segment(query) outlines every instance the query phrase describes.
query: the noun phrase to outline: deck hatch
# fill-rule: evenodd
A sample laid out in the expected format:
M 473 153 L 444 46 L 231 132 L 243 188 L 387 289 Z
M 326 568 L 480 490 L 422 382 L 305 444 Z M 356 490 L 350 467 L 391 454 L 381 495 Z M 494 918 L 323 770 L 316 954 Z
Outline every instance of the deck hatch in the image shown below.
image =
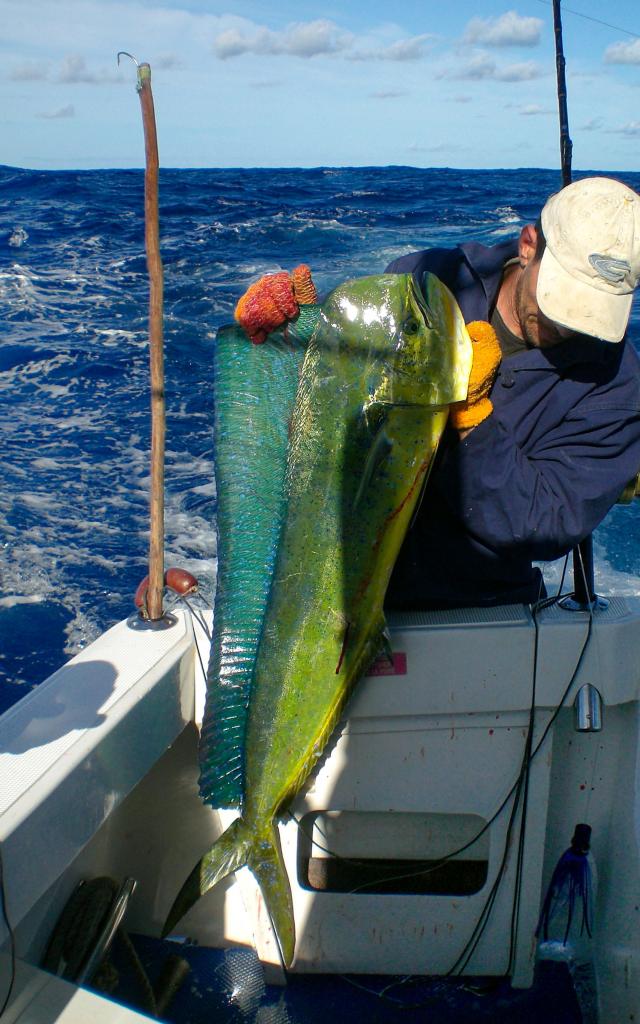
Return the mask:
M 486 822 L 477 815 L 436 814 L 407 812 L 315 811 L 304 816 L 300 824 L 298 843 L 298 884 L 305 889 L 327 893 L 472 895 L 482 889 L 488 874 L 489 836 L 487 831 L 474 842 Z M 470 844 L 455 858 L 442 862 L 443 857 Z

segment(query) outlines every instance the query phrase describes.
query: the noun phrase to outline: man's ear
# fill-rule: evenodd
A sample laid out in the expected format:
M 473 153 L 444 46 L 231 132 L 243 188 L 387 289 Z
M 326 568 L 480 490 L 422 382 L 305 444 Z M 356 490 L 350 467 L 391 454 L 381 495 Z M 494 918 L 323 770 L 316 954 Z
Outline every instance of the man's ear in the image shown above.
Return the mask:
M 521 231 L 519 241 L 519 253 L 520 265 L 524 268 L 535 256 L 538 238 L 536 229 L 533 224 L 526 224 Z

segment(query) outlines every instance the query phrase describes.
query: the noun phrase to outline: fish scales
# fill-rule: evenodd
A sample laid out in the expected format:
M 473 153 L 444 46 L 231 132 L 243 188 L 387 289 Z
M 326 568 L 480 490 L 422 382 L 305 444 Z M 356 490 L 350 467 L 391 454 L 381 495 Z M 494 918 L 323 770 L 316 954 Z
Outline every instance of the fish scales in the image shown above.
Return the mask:
M 351 282 L 335 290 L 324 304 L 305 357 L 290 428 L 284 488 L 286 510 L 257 649 L 246 722 L 244 786 L 241 816 L 196 866 L 172 908 L 167 924 L 172 925 L 200 895 L 241 863 L 248 863 L 260 883 L 286 964 L 293 958 L 295 938 L 292 905 L 275 822 L 316 764 L 354 686 L 380 648 L 384 629 L 383 602 L 389 578 L 447 418 L 449 403 L 465 398 L 472 348 L 456 303 L 443 285 L 428 274 L 421 292 L 411 275 L 388 275 Z

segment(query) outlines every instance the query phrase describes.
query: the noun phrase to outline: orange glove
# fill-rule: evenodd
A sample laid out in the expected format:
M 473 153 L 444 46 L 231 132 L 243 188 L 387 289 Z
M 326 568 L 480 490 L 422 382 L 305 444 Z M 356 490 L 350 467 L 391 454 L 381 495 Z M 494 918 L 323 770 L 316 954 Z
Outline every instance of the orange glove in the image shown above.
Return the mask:
M 235 318 L 253 343 L 259 344 L 265 341 L 268 334 L 282 324 L 298 316 L 300 304 L 317 303 L 317 295 L 308 266 L 300 265 L 290 274 L 283 272 L 263 276 L 244 293 L 236 307 Z
M 450 405 L 450 422 L 458 431 L 468 430 L 476 426 L 491 414 L 493 406 L 488 396 L 496 376 L 501 359 L 501 351 L 495 332 L 489 323 L 482 321 L 474 321 L 466 326 L 473 345 L 473 361 L 469 380 L 467 400 Z

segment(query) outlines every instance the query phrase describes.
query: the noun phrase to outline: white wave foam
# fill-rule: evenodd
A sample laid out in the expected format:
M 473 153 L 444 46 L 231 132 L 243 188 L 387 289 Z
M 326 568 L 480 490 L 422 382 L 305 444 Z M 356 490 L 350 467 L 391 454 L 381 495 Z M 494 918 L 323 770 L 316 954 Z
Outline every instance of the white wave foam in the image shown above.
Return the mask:
M 593 548 L 594 552 L 594 582 L 596 594 L 604 597 L 619 596 L 640 596 L 640 578 L 632 572 L 627 572 L 616 569 L 611 562 L 605 541 L 594 538 Z M 565 558 L 545 563 L 536 563 L 542 571 L 548 593 L 553 594 L 557 592 L 564 573 L 563 593 L 570 593 L 573 589 L 573 576 L 572 559 L 570 555 L 565 573 Z
M 66 640 L 64 646 L 65 655 L 72 657 L 91 643 L 101 634 L 102 630 L 96 621 L 76 607 L 72 618 L 65 627 Z
M 45 599 L 43 594 L 34 594 L 32 595 L 15 595 L 0 597 L 0 607 L 5 608 L 11 608 L 16 606 L 42 603 Z
M 23 493 L 16 498 L 17 502 L 40 511 L 49 510 L 55 510 L 59 502 L 58 498 L 55 494 L 33 493 Z
M 28 233 L 21 227 L 16 227 L 13 231 L 8 241 L 8 244 L 13 247 L 21 247 L 28 239 Z
M 511 225 L 520 222 L 521 219 L 517 212 L 509 205 L 497 207 L 495 211 L 496 216 L 498 216 L 502 223 Z

